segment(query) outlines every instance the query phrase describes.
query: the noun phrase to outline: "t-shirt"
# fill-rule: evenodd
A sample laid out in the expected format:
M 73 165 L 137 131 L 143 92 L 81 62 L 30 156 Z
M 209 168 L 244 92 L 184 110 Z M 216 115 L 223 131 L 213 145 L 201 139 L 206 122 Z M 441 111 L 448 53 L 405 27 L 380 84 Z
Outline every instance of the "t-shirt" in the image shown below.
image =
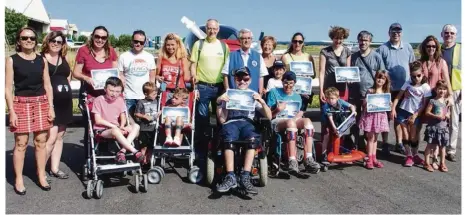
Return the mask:
M 302 104 L 302 100 L 300 95 L 293 92 L 289 95 L 285 93 L 283 88 L 274 88 L 273 90 L 272 88 L 268 94 L 266 103 L 272 110 L 276 108 L 277 106 L 278 101 L 290 101 L 299 102 L 299 106 L 298 108 L 300 111 Z
M 135 113 L 139 113 L 144 115 L 153 116 L 151 117 L 156 116 L 158 109 L 158 101 L 157 99 L 153 100 L 152 100 L 143 99 L 139 100 L 136 106 Z M 136 118 L 140 123 L 140 130 L 143 131 L 154 131 L 156 125 L 156 121 L 157 119 L 155 118 L 150 122 L 144 119 L 141 119 L 137 117 Z
M 254 119 L 256 111 L 260 111 L 263 107 L 259 102 L 255 101 L 254 100 L 255 111 L 235 110 L 227 110 L 227 118 L 225 124 L 236 121 L 249 119 L 252 120 Z M 222 102 L 222 103 L 218 105 L 224 110 L 226 110 L 226 102 Z M 249 89 L 247 89 L 250 91 L 253 91 Z M 255 90 L 254 93 L 256 93 Z
M 320 51 L 320 55 L 321 55 L 325 56 L 326 60 L 325 69 L 325 73 L 324 84 L 323 89 L 326 89 L 330 87 L 334 86 L 340 90 L 345 88 L 345 83 L 337 83 L 336 85 L 336 81 L 334 73 L 335 71 L 335 67 L 340 67 L 347 66 L 347 59 L 351 54 L 350 50 L 346 47 L 344 47 L 339 57 L 336 56 L 332 47 L 333 46 L 329 46 L 325 48 L 324 48 Z
M 110 51 L 109 58 L 107 59 L 102 63 L 98 62 L 93 56 L 87 46 L 82 46 L 81 49 L 80 47 L 76 56 L 76 63 L 79 64 L 84 64 L 82 72 L 85 75 L 90 77 L 91 75 L 90 71 L 94 69 L 106 69 L 113 68 L 113 67 L 112 63 L 118 59 L 117 53 L 115 51 L 112 47 L 110 47 Z
M 323 111 L 322 124 L 328 124 L 329 122 L 329 116 L 332 116 L 336 127 L 342 123 L 345 119 L 347 115 L 347 113 L 341 112 L 336 113 L 332 113 L 330 112 L 339 111 L 345 111 L 349 110 L 351 104 L 341 99 L 338 99 L 336 105 L 337 106 L 333 106 L 328 103 L 325 103 L 322 108 Z
M 445 103 L 439 102 L 441 101 L 434 99 L 432 99 L 428 101 L 430 102 L 428 103 L 432 105 L 432 108 L 431 113 L 435 115 L 438 115 L 447 114 L 448 111 L 447 106 Z M 441 120 L 434 118 L 429 118 L 428 121 L 428 125 L 437 126 L 443 128 L 447 127 L 447 121 L 445 120 Z
M 401 102 L 400 108 L 409 112 L 413 114 L 421 108 L 422 103 L 422 99 L 425 98 L 431 97 L 431 90 L 430 86 L 426 83 L 425 83 L 420 86 L 412 86 L 412 85 L 411 81 L 407 81 L 402 87 L 400 90 L 405 91 L 402 103 Z
M 453 52 L 455 47 L 455 43 L 454 46 L 453 46 L 449 48 L 443 48 L 442 51 L 442 56 L 446 62 L 448 67 L 449 73 L 449 77 L 451 77 L 452 66 L 453 60 Z
M 351 65 L 359 68 L 360 74 L 360 83 L 354 83 L 350 86 L 354 86 L 355 88 L 359 88 L 360 95 L 365 96 L 368 89 L 374 87 L 374 79 L 376 72 L 380 70 L 384 70 L 385 68 L 381 55 L 372 49 L 367 56 L 363 57 L 361 56 L 361 52 L 357 52 L 351 55 Z M 362 60 L 362 57 L 371 69 L 371 71 L 366 67 Z M 351 92 L 356 89 L 350 88 Z
M 103 119 L 115 125 L 119 125 L 119 120 L 118 122 L 119 117 L 122 113 L 126 112 L 126 105 L 124 100 L 122 97 L 118 97 L 115 101 L 109 102 L 105 97 L 105 95 L 101 95 L 94 99 L 92 110 L 91 112 L 94 114 L 99 114 L 102 118 Z M 106 129 L 106 127 L 100 125 L 94 124 L 94 129 L 97 130 Z
M 142 88 L 143 84 L 150 80 L 150 71 L 156 68 L 155 60 L 153 55 L 143 50 L 140 54 L 135 54 L 131 51 L 128 51 L 120 55 L 118 62 L 118 70 L 123 73 L 126 81 L 125 86 L 124 94 L 126 99 L 142 99 L 145 97 Z
M 181 88 L 185 88 L 184 73 L 183 69 L 184 70 L 183 66 L 182 59 L 180 59 L 176 62 L 175 63 L 171 63 L 168 59 L 164 58 L 161 61 L 160 72 L 163 77 L 164 77 L 164 81 L 166 84 L 166 88 L 169 89 L 175 89 L 176 87 Z M 179 76 L 179 81 L 178 79 Z
M 267 85 L 266 92 L 269 92 L 271 89 L 276 88 L 283 88 L 282 80 L 279 80 L 274 78 L 270 78 L 268 81 Z
M 223 76 L 221 72 L 223 68 L 225 60 L 229 58 L 229 48 L 226 44 L 226 56 L 223 50 L 221 43 L 217 38 L 214 42 L 210 43 L 205 39 L 203 45 L 199 58 L 198 54 L 199 46 L 199 41 L 195 42 L 192 49 L 190 61 L 196 63 L 197 63 L 197 71 L 196 69 L 197 79 L 200 81 L 213 84 L 216 83 L 221 83 L 223 80 Z

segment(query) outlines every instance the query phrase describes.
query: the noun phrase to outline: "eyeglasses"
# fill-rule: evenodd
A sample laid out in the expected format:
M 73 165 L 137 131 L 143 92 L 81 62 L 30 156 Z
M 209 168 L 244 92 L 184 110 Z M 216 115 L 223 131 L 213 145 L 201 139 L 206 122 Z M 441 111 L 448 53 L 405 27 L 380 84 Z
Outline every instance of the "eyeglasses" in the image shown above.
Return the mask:
M 436 48 L 436 46 L 434 45 L 426 45 L 426 48 Z
M 97 40 L 101 39 L 102 40 L 106 41 L 108 37 L 109 36 L 106 36 L 94 35 L 94 39 Z
M 292 43 L 297 44 L 295 43 L 302 44 L 303 44 L 304 41 L 302 40 L 292 40 Z
M 36 37 L 35 36 L 31 37 L 26 36 L 22 36 L 19 38 L 23 41 L 27 41 L 29 39 L 32 41 L 36 41 Z
M 239 39 L 244 40 L 251 40 L 253 38 L 249 37 L 242 37 Z
M 411 75 L 412 78 L 418 78 L 422 77 L 422 74 L 417 74 L 419 75 Z
M 455 35 L 455 32 L 444 32 L 444 35 Z
M 293 81 L 291 82 L 283 82 L 283 85 L 290 86 L 294 85 L 296 83 Z
M 245 81 L 243 82 L 248 82 L 250 80 L 250 76 L 236 76 L 235 78 L 238 82 Z
M 145 41 L 143 41 L 133 40 L 133 43 L 136 44 L 144 45 L 145 43 Z
M 49 43 L 61 45 L 63 44 L 63 41 L 59 40 L 58 40 L 52 39 L 54 40 L 50 40 Z

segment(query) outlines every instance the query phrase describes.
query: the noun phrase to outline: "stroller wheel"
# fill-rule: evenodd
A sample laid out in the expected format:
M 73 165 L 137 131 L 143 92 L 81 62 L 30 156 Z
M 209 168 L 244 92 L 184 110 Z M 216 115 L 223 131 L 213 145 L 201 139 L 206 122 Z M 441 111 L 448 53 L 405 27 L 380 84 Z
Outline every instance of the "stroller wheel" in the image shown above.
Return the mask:
M 103 193 L 103 189 L 104 185 L 103 187 L 104 184 L 102 180 L 98 180 L 95 184 L 95 196 L 98 200 L 99 199 L 102 197 Z
M 154 168 L 150 169 L 147 173 L 148 182 L 151 184 L 156 184 L 160 183 L 161 179 L 164 177 L 164 173 L 163 169 L 154 167 L 156 168 Z
M 139 192 L 140 184 L 141 182 L 138 174 L 134 175 L 134 180 L 135 186 L 134 184 L 135 190 L 136 194 L 137 193 Z
M 94 182 L 93 180 L 89 180 L 87 183 L 86 193 L 88 198 L 90 198 L 88 199 L 92 198 L 92 196 L 94 188 Z
M 81 179 L 83 181 L 89 180 L 88 179 L 88 168 L 86 164 L 84 164 L 82 168 Z
M 143 175 L 142 176 L 142 180 L 143 184 L 141 190 L 141 191 L 145 193 L 146 192 L 148 191 L 148 176 L 149 175 L 145 174 Z
M 188 178 L 190 182 L 196 184 L 202 180 L 203 179 L 203 175 L 200 171 L 199 167 L 195 166 L 194 166 L 189 170 L 188 174 Z
M 207 160 L 206 177 L 206 183 L 208 186 L 212 184 L 214 180 L 215 174 L 215 165 L 214 161 L 211 156 L 210 154 L 208 157 L 207 155 Z

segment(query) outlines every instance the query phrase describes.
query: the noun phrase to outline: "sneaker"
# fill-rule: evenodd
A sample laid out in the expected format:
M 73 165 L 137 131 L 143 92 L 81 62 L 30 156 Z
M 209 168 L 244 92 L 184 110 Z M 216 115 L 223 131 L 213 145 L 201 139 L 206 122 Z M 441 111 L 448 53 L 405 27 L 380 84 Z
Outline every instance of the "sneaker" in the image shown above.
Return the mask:
M 318 173 L 319 172 L 321 167 L 320 168 L 320 164 L 315 161 L 312 157 L 308 157 L 304 162 L 304 165 L 307 172 L 316 173 Z
M 141 163 L 143 163 L 145 158 L 145 156 L 139 151 L 140 152 L 136 152 L 134 156 L 134 162 Z
M 447 154 L 446 159 L 452 162 L 456 162 L 457 161 L 456 156 L 455 154 Z
M 255 188 L 251 182 L 251 177 L 250 175 L 246 175 L 242 174 L 239 182 L 240 186 L 245 189 L 246 192 L 252 194 L 258 194 L 258 190 Z
M 126 160 L 125 153 L 124 153 L 120 151 L 116 154 L 116 159 L 115 157 L 117 164 L 126 164 Z
M 173 142 L 173 138 L 170 136 L 168 137 L 167 137 L 164 143 L 164 146 L 167 147 L 171 146 Z
M 221 193 L 227 192 L 232 188 L 236 188 L 237 186 L 236 178 L 235 175 L 227 174 L 223 180 L 223 182 L 222 183 L 217 185 L 217 191 Z
M 172 147 L 177 147 L 181 146 L 181 139 L 177 136 L 175 136 L 171 144 Z
M 405 148 L 403 144 L 397 144 L 395 148 L 395 151 L 401 154 L 405 154 Z
M 414 163 L 413 161 L 413 157 L 411 156 L 407 156 L 404 166 L 407 167 L 412 167 Z
M 368 159 L 365 164 L 365 168 L 369 169 L 373 169 L 374 168 L 374 164 L 372 159 Z
M 424 164 L 424 160 L 418 155 L 415 155 L 413 158 L 413 160 L 414 164 L 418 165 L 422 165 Z
M 382 152 L 385 156 L 389 156 L 391 153 L 389 148 L 389 144 L 385 143 L 383 143 L 382 146 Z
M 289 172 L 293 172 L 298 173 L 299 171 L 298 163 L 297 160 L 293 159 L 290 159 L 288 163 L 288 166 Z

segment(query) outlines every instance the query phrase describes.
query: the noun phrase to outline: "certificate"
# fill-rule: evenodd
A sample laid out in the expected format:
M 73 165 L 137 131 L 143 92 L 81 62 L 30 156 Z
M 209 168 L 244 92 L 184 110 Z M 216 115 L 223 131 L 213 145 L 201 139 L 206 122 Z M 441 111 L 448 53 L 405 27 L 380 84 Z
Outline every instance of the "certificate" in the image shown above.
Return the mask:
M 99 69 L 91 70 L 91 77 L 94 83 L 93 87 L 95 90 L 99 90 L 104 89 L 105 85 L 106 82 L 109 77 L 118 77 L 118 71 L 116 68 L 112 68 L 110 69 Z
M 293 61 L 291 62 L 290 63 L 290 71 L 294 72 L 296 75 L 297 76 L 313 76 L 314 74 L 313 66 L 312 62 L 305 62 Z
M 176 118 L 179 116 L 183 117 L 184 124 L 186 124 L 190 122 L 190 118 L 189 109 L 188 107 L 163 107 L 162 112 L 162 120 L 164 123 L 164 119 L 167 117 L 169 117 L 171 121 L 172 122 L 176 122 Z
M 391 104 L 390 106 L 391 100 L 391 94 L 387 93 L 383 93 L 385 94 L 367 94 L 367 112 L 380 112 L 391 111 Z
M 352 127 L 356 122 L 356 118 L 355 113 L 353 113 L 337 127 L 337 130 L 339 134 L 339 136 L 342 136 L 345 132 L 349 131 L 350 127 Z
M 250 90 L 246 90 L 228 89 L 226 93 L 229 99 L 229 100 L 226 104 L 226 109 L 231 110 L 235 110 L 254 111 L 255 109 L 255 102 L 253 96 L 255 92 Z
M 312 78 L 300 77 L 298 76 L 296 80 L 296 82 L 294 86 L 294 92 L 298 94 L 305 95 L 310 95 L 312 92 Z
M 357 67 L 335 67 L 335 78 L 337 83 L 354 82 L 360 82 L 360 77 L 359 68 Z
M 278 104 L 276 105 L 279 105 L 279 103 L 286 103 L 286 108 L 279 113 L 278 114 L 276 117 L 277 118 L 292 118 L 296 116 L 300 110 L 299 108 L 300 104 L 300 102 L 294 101 L 286 101 L 278 100 Z

